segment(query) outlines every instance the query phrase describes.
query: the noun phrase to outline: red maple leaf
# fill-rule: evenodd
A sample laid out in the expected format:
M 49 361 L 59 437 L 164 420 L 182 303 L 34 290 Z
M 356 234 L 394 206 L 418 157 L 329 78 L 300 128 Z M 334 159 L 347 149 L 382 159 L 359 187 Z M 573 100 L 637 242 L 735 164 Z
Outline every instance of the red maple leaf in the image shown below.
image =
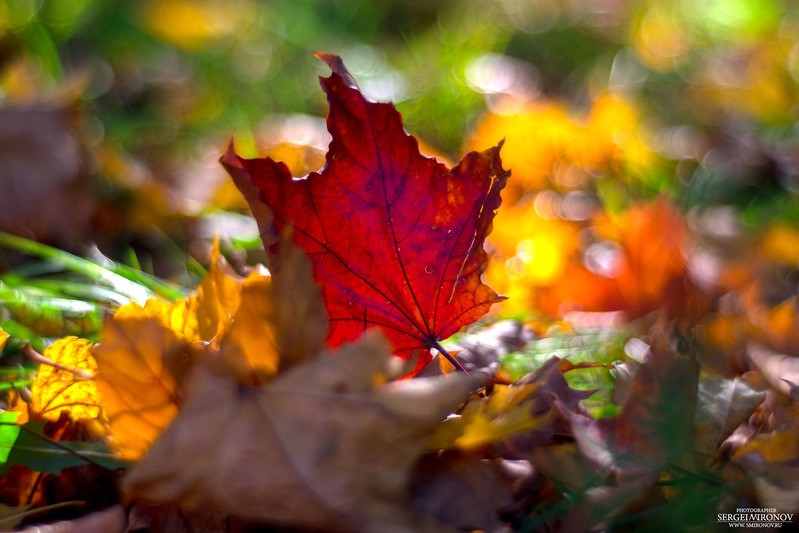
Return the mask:
M 326 124 L 332 136 L 323 171 L 296 180 L 285 164 L 271 159 L 242 159 L 231 145 L 221 161 L 249 202 L 262 231 L 267 252 L 275 258 L 276 234 L 286 226 L 292 227 L 294 241 L 310 255 L 330 320 L 329 345 L 334 346 L 357 338 L 369 327 L 381 327 L 393 344 L 397 354 L 407 359 L 420 352 L 420 366 L 430 360 L 430 348 L 440 349 L 439 341 L 481 318 L 501 296 L 479 280 L 488 262 L 483 246 L 509 173 L 502 168 L 499 152 L 501 144 L 483 152 L 469 152 L 453 170 L 419 152 L 417 140 L 404 131 L 400 115 L 391 104 L 370 102 L 363 96 L 338 56 L 317 54 L 334 72 L 320 81 L 331 108 Z

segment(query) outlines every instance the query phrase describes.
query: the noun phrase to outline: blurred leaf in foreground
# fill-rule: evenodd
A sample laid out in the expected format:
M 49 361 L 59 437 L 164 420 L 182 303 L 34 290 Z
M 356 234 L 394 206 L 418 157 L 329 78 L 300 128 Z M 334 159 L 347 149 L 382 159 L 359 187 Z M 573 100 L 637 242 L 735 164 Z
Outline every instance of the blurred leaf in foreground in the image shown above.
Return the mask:
M 699 366 L 695 360 L 679 356 L 664 344 L 665 340 L 660 338 L 655 341 L 645 361 L 632 379 L 629 391 L 617 417 L 596 420 L 574 410 L 560 409 L 572 428 L 576 446 L 567 444 L 534 451 L 534 463 L 575 503 L 563 525 L 565 530 L 587 530 L 608 525 L 615 515 L 634 502 L 651 496 L 645 490 L 658 480 L 660 473 L 672 459 L 687 450 L 690 441 Z
M 406 491 L 413 464 L 424 451 L 426 435 L 484 379 L 463 374 L 389 382 L 403 370 L 392 367 L 391 348 L 379 333 L 372 333 L 329 354 L 323 347 L 328 320 L 321 312 L 321 296 L 312 279 L 310 264 L 304 255 L 284 244 L 281 260 L 283 267 L 274 280 L 276 295 L 284 295 L 260 310 L 260 323 L 278 326 L 272 346 L 261 347 L 281 354 L 279 374 L 265 381 L 257 366 L 246 372 L 239 341 L 222 340 L 221 351 L 210 357 L 191 358 L 181 390 L 186 394 L 177 418 L 153 445 L 146 457 L 130 471 L 124 482 L 129 497 L 180 505 L 185 508 L 216 511 L 244 518 L 320 530 L 390 530 L 439 531 L 431 520 L 415 514 L 408 501 Z M 302 342 L 301 331 L 316 332 Z
M 95 380 L 102 397 L 103 410 L 113 439 L 122 457 L 133 460 L 140 458 L 151 444 L 176 415 L 179 398 L 175 378 L 167 369 L 167 358 L 179 359 L 186 356 L 188 344 L 154 318 L 113 318 L 105 322 L 101 343 L 94 347 L 93 353 L 97 361 L 98 369 Z

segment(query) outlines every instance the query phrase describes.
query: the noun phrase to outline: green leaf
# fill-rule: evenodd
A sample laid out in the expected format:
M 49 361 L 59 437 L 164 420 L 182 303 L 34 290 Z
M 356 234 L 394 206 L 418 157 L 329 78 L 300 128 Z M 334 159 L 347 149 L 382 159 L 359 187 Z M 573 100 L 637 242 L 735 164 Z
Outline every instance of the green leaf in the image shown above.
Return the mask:
M 20 432 L 20 427 L 15 423 L 19 413 L 13 412 L 0 412 L 0 465 L 5 464 Z
M 26 423 L 17 429 L 19 434 L 11 449 L 6 462 L 0 465 L 0 476 L 5 476 L 9 466 L 17 464 L 26 466 L 37 472 L 57 474 L 64 468 L 91 463 L 109 469 L 125 468 L 129 466 L 128 462 L 121 460 L 101 443 L 91 443 L 76 441 L 55 441 L 46 436 L 43 431 L 45 422 Z M 0 421 L 0 427 L 12 425 Z
M 98 283 L 107 286 L 119 295 L 128 299 L 142 304 L 149 298 L 153 297 L 157 294 L 171 300 L 185 296 L 188 292 L 183 288 L 132 268 L 106 260 L 101 264 L 40 243 L 12 235 L 4 232 L 0 232 L 0 245 L 38 258 L 56 263 L 67 269 L 98 281 Z

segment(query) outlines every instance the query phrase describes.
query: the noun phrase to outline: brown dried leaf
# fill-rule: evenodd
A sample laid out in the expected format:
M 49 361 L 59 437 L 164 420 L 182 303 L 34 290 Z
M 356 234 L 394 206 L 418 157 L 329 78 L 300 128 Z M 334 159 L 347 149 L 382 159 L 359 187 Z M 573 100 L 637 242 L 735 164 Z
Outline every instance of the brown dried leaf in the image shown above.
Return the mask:
M 145 502 L 137 502 L 130 511 L 128 518 L 128 525 L 125 532 L 129 533 L 146 531 L 153 532 L 185 533 L 202 532 L 228 531 L 232 521 L 230 517 L 216 513 L 200 510 L 193 512 L 186 512 L 175 506 Z
M 419 509 L 445 523 L 463 530 L 497 531 L 504 526 L 498 517 L 499 511 L 513 502 L 512 479 L 503 471 L 499 462 L 483 460 L 474 455 L 457 453 L 428 454 L 416 465 L 410 488 L 414 505 Z
M 329 531 L 441 531 L 411 510 L 405 493 L 412 466 L 423 451 L 425 436 L 475 388 L 479 378 L 463 375 L 400 381 L 382 385 L 391 350 L 381 335 L 372 332 L 357 343 L 346 345 L 333 355 L 325 354 L 285 372 L 264 386 L 242 387 L 221 365 L 198 364 L 187 385 L 185 403 L 178 417 L 151 449 L 146 458 L 130 471 L 123 484 L 130 496 L 230 514 L 247 519 Z
M 280 367 L 281 371 L 302 363 L 322 351 L 328 331 L 328 319 L 325 311 L 320 288 L 313 280 L 312 264 L 308 257 L 300 248 L 288 244 L 289 239 L 285 239 L 281 249 L 280 260 L 283 267 L 273 275 L 272 291 L 271 296 L 276 305 L 272 319 L 276 332 L 278 344 L 281 348 Z
M 614 469 L 625 475 L 636 476 L 641 473 L 658 471 L 672 458 L 684 450 L 690 437 L 688 432 L 694 412 L 699 366 L 695 360 L 679 356 L 666 345 L 665 339 L 659 338 L 653 345 L 649 354 L 632 379 L 627 396 L 617 418 L 596 420 L 570 409 L 560 408 L 570 423 L 579 449 L 587 457 L 607 469 Z
M 783 395 L 790 396 L 791 392 L 791 388 L 790 383 L 799 383 L 799 358 L 775 352 L 771 350 L 763 345 L 756 343 L 750 343 L 747 349 L 747 357 L 765 380 L 769 386 Z

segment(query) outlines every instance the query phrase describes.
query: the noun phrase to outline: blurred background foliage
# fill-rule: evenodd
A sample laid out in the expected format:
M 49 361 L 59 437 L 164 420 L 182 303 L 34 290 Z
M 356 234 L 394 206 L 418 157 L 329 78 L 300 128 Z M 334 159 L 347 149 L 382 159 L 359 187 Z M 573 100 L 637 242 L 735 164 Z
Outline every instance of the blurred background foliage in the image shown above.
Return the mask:
M 572 388 L 597 391 L 584 405 L 596 416 L 611 416 L 620 409 L 614 397 L 649 350 L 651 325 L 666 314 L 682 338 L 677 350 L 700 359 L 703 379 L 743 376 L 771 397 L 749 418 L 751 440 L 736 457 L 756 457 L 744 470 L 754 476 L 767 456 L 777 473 L 758 500 L 786 510 L 795 504 L 799 314 L 799 10 L 794 0 L 351 0 L 344 2 L 321 0 L 0 0 L 0 350 L 0 394 L 23 397 L 37 366 L 20 355 L 20 344 L 28 339 L 38 349 L 67 334 L 97 339 L 103 315 L 111 308 L 152 297 L 175 301 L 199 283 L 213 236 L 219 234 L 227 257 L 240 273 L 264 258 L 253 219 L 217 161 L 231 138 L 244 156 L 271 155 L 301 176 L 322 166 L 329 138 L 323 123 L 328 108 L 315 77 L 329 73 L 312 51 L 340 54 L 368 97 L 395 102 L 425 153 L 453 162 L 466 150 L 485 149 L 504 139 L 502 162 L 513 172 L 486 246 L 491 253 L 486 282 L 508 297 L 495 314 L 522 318 L 539 336 L 501 352 L 501 367 L 510 382 L 558 354 L 574 367 L 565 374 Z M 711 512 L 693 512 L 697 486 L 721 498 L 736 494 L 739 473 L 704 486 L 702 479 L 720 479 L 727 451 L 713 450 L 675 503 L 658 511 L 671 527 L 681 521 L 713 527 Z
M 701 326 L 707 337 L 727 346 L 743 331 L 799 351 L 795 332 L 799 255 L 799 151 L 797 130 L 799 66 L 799 12 L 789 0 L 497 0 L 391 1 L 255 0 L 2 0 L 0 10 L 0 229 L 89 257 L 112 269 L 123 263 L 189 287 L 197 283 L 211 236 L 219 232 L 240 265 L 260 259 L 255 227 L 217 160 L 232 135 L 243 155 L 269 155 L 287 161 L 298 176 L 322 166 L 328 138 L 323 124 L 327 106 L 315 78 L 328 73 L 311 51 L 338 53 L 370 98 L 394 101 L 426 152 L 453 161 L 466 149 L 483 149 L 505 139 L 502 157 L 513 174 L 488 244 L 492 254 L 488 283 L 510 296 L 501 313 L 572 320 L 633 320 L 662 307 Z M 20 258 L 5 252 L 0 259 L 4 288 L 21 301 Z

